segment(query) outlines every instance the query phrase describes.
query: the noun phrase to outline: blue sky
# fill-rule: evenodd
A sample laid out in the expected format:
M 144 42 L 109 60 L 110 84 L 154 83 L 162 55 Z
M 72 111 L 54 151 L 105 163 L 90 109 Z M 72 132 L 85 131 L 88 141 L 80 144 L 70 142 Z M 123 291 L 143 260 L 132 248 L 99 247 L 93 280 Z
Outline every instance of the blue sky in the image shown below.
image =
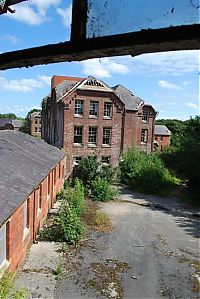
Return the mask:
M 25 116 L 30 109 L 34 107 L 40 107 L 41 101 L 50 91 L 50 80 L 53 75 L 61 75 L 87 77 L 88 75 L 92 75 L 105 81 L 108 85 L 113 86 L 120 83 L 129 89 L 148 103 L 154 106 L 159 113 L 158 118 L 168 118 L 187 119 L 200 113 L 199 108 L 199 51 L 178 51 L 153 54 L 146 54 L 135 57 L 128 56 L 99 59 L 94 59 L 80 62 L 62 63 L 18 69 L 4 71 L 0 71 L 0 113 L 5 113 L 12 112 L 20 116 Z M 0 43 L 0 52 L 4 52 L 29 47 L 69 40 L 71 19 L 71 1 L 63 0 L 32 0 L 16 5 L 16 13 L 4 15 L 0 16 L 0 26 L 1 30 Z

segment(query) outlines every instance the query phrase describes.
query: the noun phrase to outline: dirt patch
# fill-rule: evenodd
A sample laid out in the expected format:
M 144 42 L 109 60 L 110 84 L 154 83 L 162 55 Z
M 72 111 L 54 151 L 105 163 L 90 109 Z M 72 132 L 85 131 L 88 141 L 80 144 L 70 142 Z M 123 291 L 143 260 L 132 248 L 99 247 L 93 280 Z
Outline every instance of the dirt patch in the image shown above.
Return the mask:
M 124 292 L 121 281 L 120 274 L 127 270 L 129 267 L 127 263 L 118 261 L 119 260 L 105 259 L 107 260 L 103 263 L 92 263 L 91 266 L 91 271 L 95 274 L 94 278 L 86 282 L 86 286 L 87 288 L 91 288 L 96 290 L 108 298 L 120 299 L 123 298 L 123 294 Z

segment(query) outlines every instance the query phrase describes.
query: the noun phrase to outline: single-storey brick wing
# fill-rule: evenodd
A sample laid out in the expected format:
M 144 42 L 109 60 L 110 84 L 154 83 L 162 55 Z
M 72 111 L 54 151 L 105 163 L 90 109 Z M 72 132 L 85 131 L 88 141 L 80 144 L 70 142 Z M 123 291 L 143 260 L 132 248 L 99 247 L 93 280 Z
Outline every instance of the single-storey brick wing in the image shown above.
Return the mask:
M 1 158 L 0 165 L 0 270 L 4 270 L 15 271 L 19 266 L 23 260 L 30 245 L 35 238 L 38 231 L 47 215 L 48 211 L 52 206 L 57 192 L 63 187 L 65 172 L 65 156 L 63 152 L 58 149 L 47 144 L 43 141 L 39 139 L 17 131 L 4 130 L 6 131 L 0 131 L 0 154 Z

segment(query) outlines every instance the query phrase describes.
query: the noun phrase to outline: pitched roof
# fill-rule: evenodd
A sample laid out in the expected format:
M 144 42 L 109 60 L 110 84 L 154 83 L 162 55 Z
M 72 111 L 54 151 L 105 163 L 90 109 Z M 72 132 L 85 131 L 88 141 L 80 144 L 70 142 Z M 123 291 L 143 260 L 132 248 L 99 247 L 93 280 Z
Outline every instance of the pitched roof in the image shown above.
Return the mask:
M 55 87 L 57 101 L 61 98 L 62 98 L 64 94 L 65 94 L 69 91 L 75 86 L 79 84 L 81 82 L 69 80 L 68 82 L 68 80 L 64 80 L 64 81 Z
M 60 160 L 64 157 L 64 153 L 58 149 L 46 143 L 42 140 L 24 133 L 18 131 L 2 130 L 0 133 L 0 158 L 1 156 L 0 170 L 0 227 L 13 213 L 28 197 L 39 184 L 49 173 Z
M 29 118 L 40 117 L 41 117 L 41 111 L 34 111 L 36 112 L 32 112 L 29 116 Z
M 0 127 L 3 127 L 7 124 L 12 124 L 16 129 L 16 127 L 18 128 L 22 127 L 23 123 L 23 121 L 19 120 L 2 118 L 1 120 L 0 118 Z
M 117 93 L 121 100 L 125 105 L 126 110 L 138 110 L 140 105 L 144 104 L 144 101 L 138 97 L 134 95 L 131 91 L 127 89 L 123 86 L 119 84 L 111 88 Z
M 64 81 L 69 81 L 80 82 L 84 80 L 85 78 L 78 77 L 62 76 L 54 75 L 51 80 L 51 86 L 52 90 L 54 88 Z
M 164 125 L 155 125 L 155 127 L 154 134 L 157 135 L 169 136 L 171 135 L 171 131 Z

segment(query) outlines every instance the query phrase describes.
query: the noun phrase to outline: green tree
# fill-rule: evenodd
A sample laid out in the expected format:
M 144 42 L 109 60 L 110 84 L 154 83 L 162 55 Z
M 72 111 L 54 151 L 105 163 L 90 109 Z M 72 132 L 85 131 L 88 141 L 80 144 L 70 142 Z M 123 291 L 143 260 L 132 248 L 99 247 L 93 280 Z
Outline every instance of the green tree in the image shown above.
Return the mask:
M 3 113 L 5 114 L 0 114 L 0 118 L 13 119 L 17 119 L 18 117 L 13 113 Z

